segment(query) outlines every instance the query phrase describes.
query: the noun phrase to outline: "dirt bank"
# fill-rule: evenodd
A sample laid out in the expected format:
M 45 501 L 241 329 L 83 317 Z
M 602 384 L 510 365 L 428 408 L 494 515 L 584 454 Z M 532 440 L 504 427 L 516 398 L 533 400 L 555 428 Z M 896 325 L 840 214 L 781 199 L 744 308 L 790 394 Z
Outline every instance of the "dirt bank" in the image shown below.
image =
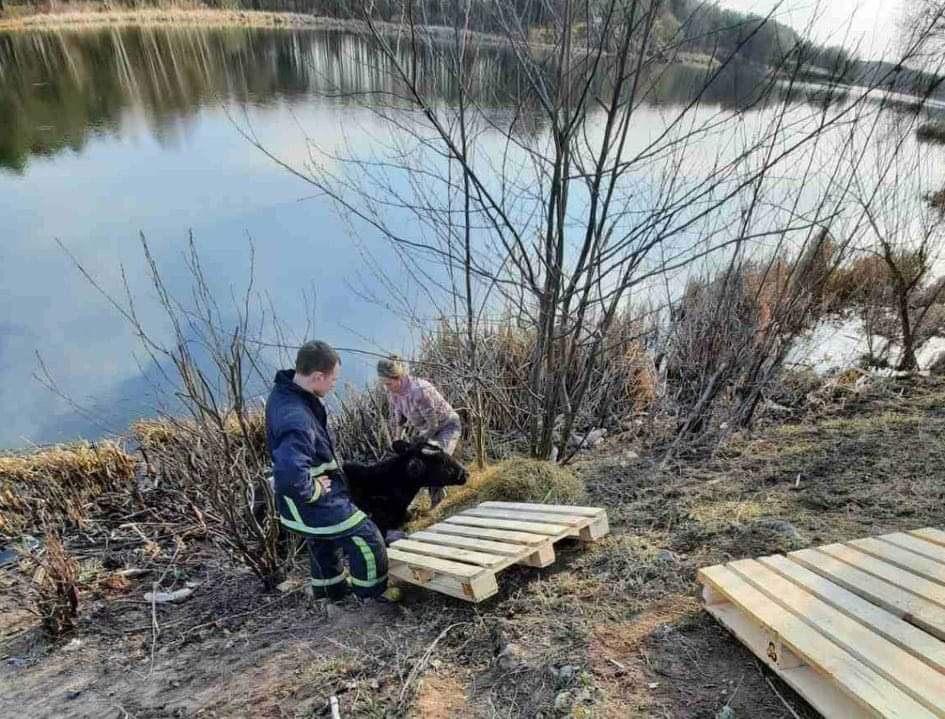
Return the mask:
M 889 531 L 945 524 L 945 381 L 899 378 L 842 390 L 778 424 L 760 428 L 753 437 L 737 437 L 708 457 L 685 458 L 663 470 L 619 440 L 578 467 L 594 504 L 609 508 L 613 535 L 587 551 L 576 544 L 564 548 L 552 568 L 514 568 L 502 577 L 500 595 L 478 607 L 415 589 L 398 606 L 310 606 L 302 591 L 262 594 L 255 581 L 197 542 L 181 551 L 178 581 L 196 584 L 192 598 L 181 604 L 152 606 L 142 598 L 157 578 L 152 574 L 132 579 L 129 587 L 85 590 L 76 641 L 48 642 L 6 589 L 0 593 L 0 686 L 0 715 L 76 717 L 325 717 L 329 695 L 338 695 L 344 717 L 536 717 L 540 716 L 713 718 L 727 704 L 737 717 L 815 717 L 814 713 L 699 608 L 694 578 L 698 566 Z M 130 544 L 124 562 L 146 557 L 147 547 Z

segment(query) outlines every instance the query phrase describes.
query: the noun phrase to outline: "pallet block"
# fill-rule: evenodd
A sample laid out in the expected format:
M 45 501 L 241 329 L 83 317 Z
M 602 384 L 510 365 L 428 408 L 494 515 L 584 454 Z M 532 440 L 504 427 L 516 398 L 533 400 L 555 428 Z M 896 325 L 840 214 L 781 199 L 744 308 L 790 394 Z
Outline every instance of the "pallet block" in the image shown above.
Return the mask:
M 782 555 L 740 560 L 698 570 L 705 609 L 828 719 L 859 719 L 869 717 L 896 717 L 904 719 L 945 718 L 945 532 L 935 529 L 921 529 L 823 546 Z
M 543 568 L 555 562 L 554 543 L 566 537 L 574 537 L 584 542 L 595 542 L 609 532 L 606 510 L 600 508 L 579 506 L 500 502 L 484 502 L 392 544 L 388 550 L 389 574 L 402 580 L 472 602 L 480 602 L 498 592 L 497 573 L 514 564 Z

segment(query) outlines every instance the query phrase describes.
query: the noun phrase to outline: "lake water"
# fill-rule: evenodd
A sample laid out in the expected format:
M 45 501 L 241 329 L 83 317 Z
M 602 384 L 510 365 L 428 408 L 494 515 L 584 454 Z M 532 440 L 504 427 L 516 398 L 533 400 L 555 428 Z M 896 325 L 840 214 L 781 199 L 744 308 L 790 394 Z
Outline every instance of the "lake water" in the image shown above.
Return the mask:
M 248 276 L 251 238 L 255 252 L 255 285 L 268 293 L 282 320 L 302 333 L 306 316 L 315 317 L 313 334 L 341 346 L 373 351 L 404 351 L 415 338 L 398 317 L 364 296 L 374 288 L 371 265 L 392 262 L 391 249 L 366 229 L 352 233 L 331 203 L 250 145 L 237 128 L 250 128 L 274 154 L 291 163 L 305 163 L 307 135 L 330 147 L 343 141 L 369 144 L 384 132 L 376 115 L 344 95 L 387 87 L 385 65 L 363 37 L 347 34 L 310 31 L 187 28 L 0 35 L 0 433 L 0 448 L 121 432 L 133 418 L 154 413 L 153 372 L 128 326 L 77 270 L 55 241 L 60 240 L 108 292 L 121 295 L 123 265 L 145 324 L 161 337 L 168 332 L 148 284 L 138 236 L 144 232 L 172 292 L 186 294 L 190 285 L 184 253 L 192 231 L 214 291 L 224 293 L 244 287 Z M 663 109 L 686 101 L 704 71 L 678 66 L 666 71 L 637 119 L 642 137 L 664 126 Z M 500 53 L 481 59 L 480 75 L 498 112 L 516 81 Z M 739 106 L 741 90 L 755 78 L 735 69 L 714 86 L 702 102 L 707 114 Z M 360 384 L 371 378 L 372 357 L 350 353 L 344 357 L 346 378 Z M 78 405 L 71 405 L 36 381 L 38 351 L 62 391 Z M 444 103 L 451 101 L 451 89 L 445 80 L 439 90 Z M 410 282 L 404 278 L 402 290 L 410 296 Z

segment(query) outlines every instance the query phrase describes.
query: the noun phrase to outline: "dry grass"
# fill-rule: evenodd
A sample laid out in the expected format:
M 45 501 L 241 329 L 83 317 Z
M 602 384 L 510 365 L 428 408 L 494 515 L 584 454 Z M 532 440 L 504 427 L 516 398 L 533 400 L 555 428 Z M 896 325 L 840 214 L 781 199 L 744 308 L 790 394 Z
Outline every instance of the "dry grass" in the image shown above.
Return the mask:
M 78 607 L 79 564 L 66 552 L 58 535 L 50 530 L 45 537 L 44 553 L 34 553 L 32 559 L 37 566 L 32 582 L 35 610 L 45 631 L 51 636 L 56 637 L 74 630 Z
M 81 525 L 88 517 L 95 500 L 106 493 L 119 492 L 126 495 L 133 492 L 136 459 L 115 442 L 104 441 L 94 444 L 78 444 L 48 448 L 34 453 L 0 457 L 0 531 L 10 534 L 19 534 L 38 530 L 42 525 L 42 518 L 47 517 L 56 524 L 66 523 Z
M 408 525 L 408 531 L 417 531 L 458 512 L 484 501 L 539 502 L 554 504 L 580 504 L 585 498 L 586 494 L 583 482 L 568 469 L 551 463 L 527 459 L 512 459 L 479 471 L 472 471 L 466 484 L 460 487 L 451 488 L 447 496 L 434 510 L 423 514 Z
M 529 387 L 529 373 L 533 364 L 537 332 L 520 326 L 511 316 L 497 323 L 477 327 L 474 370 L 470 368 L 472 351 L 465 329 L 444 322 L 422 340 L 415 367 L 416 374 L 433 382 L 460 412 L 464 427 L 464 447 L 474 447 L 480 421 L 484 424 L 486 458 L 501 459 L 526 452 L 533 409 Z M 586 365 L 593 365 L 590 389 L 575 418 L 574 430 L 580 432 L 598 427 L 617 428 L 626 419 L 646 412 L 657 398 L 659 382 L 651 354 L 645 344 L 649 329 L 634 313 L 628 312 L 614 319 L 607 331 L 603 348 L 596 357 L 590 357 L 589 343 L 575 350 L 575 359 L 564 374 L 563 384 L 578 387 Z M 595 335 L 594 320 L 587 321 L 587 334 Z M 561 413 L 556 424 L 556 436 L 564 419 Z

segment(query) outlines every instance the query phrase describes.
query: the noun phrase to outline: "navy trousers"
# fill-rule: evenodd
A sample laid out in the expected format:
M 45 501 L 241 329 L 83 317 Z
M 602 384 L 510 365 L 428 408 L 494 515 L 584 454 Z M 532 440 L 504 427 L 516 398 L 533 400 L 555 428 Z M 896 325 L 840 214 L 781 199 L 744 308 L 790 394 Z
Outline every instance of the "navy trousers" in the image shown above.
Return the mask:
M 351 530 L 340 536 L 329 538 L 308 536 L 306 541 L 310 555 L 313 596 L 325 598 L 340 599 L 350 592 L 360 597 L 369 598 L 378 596 L 384 592 L 387 586 L 387 573 L 388 569 L 386 549 L 382 535 L 374 523 L 366 519 Z M 348 565 L 347 576 L 344 567 L 345 559 Z

